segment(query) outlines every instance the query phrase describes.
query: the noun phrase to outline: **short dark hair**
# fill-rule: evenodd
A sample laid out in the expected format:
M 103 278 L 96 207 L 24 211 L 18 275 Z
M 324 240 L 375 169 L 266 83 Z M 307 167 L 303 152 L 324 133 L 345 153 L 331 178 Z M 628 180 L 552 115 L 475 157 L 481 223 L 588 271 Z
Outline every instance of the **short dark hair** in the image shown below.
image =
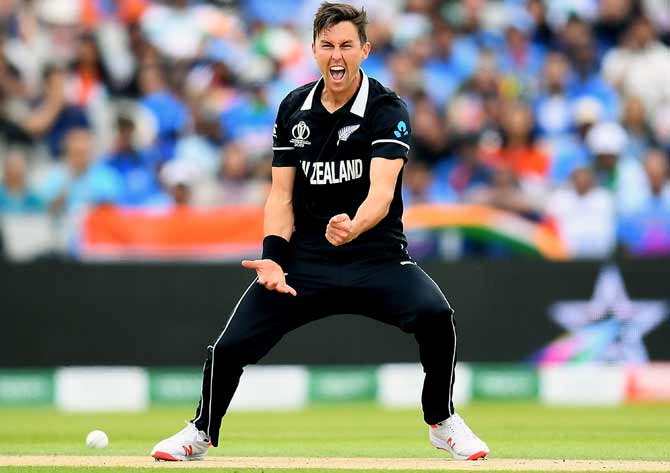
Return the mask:
M 363 7 L 359 10 L 352 6 L 347 4 L 323 2 L 320 6 L 314 17 L 313 32 L 313 41 L 316 41 L 316 37 L 322 32 L 341 22 L 350 21 L 357 29 L 361 45 L 365 44 L 367 40 L 366 25 L 368 24 L 367 13 Z

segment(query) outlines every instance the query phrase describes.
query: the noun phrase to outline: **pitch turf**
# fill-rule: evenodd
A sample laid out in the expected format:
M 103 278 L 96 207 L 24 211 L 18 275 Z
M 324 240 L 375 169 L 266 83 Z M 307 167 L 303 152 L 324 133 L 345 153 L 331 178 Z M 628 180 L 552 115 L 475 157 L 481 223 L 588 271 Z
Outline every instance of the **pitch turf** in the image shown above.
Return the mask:
M 670 460 L 670 405 L 642 405 L 611 408 L 550 408 L 528 403 L 473 403 L 459 410 L 475 432 L 488 442 L 494 458 L 522 458 L 628 460 Z M 369 404 L 315 406 L 298 412 L 230 413 L 224 421 L 221 446 L 209 455 L 243 456 L 430 458 L 444 457 L 445 453 L 434 449 L 427 443 L 427 433 L 418 410 L 388 410 Z M 192 414 L 191 406 L 160 407 L 138 414 L 65 414 L 49 408 L 0 408 L 0 455 L 147 455 L 155 442 L 177 431 Z M 147 471 L 133 468 L 46 468 L 0 467 L 3 472 L 68 472 Z M 94 429 L 103 429 L 110 437 L 110 446 L 102 450 L 89 450 L 84 443 L 86 433 Z M 226 469 L 227 472 L 258 473 L 260 469 Z M 300 472 L 332 471 L 291 469 L 271 471 Z

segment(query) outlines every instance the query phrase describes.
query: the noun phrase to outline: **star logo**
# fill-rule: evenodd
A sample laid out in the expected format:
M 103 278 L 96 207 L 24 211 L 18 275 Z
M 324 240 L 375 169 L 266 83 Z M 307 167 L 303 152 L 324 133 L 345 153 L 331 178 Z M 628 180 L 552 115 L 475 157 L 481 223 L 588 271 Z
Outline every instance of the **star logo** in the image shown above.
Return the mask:
M 541 363 L 561 363 L 591 361 L 625 363 L 636 363 L 648 361 L 649 357 L 643 341 L 644 336 L 660 325 L 668 316 L 668 302 L 663 300 L 631 300 L 627 293 L 621 273 L 616 266 L 607 266 L 601 270 L 597 278 L 592 299 L 583 301 L 571 300 L 554 303 L 550 308 L 550 317 L 568 332 L 536 353 L 532 358 Z

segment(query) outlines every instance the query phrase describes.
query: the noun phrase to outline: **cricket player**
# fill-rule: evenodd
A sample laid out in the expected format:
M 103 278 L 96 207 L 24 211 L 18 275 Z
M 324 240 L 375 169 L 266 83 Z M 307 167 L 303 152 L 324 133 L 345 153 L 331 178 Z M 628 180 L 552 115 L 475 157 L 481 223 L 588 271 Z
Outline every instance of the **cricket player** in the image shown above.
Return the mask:
M 218 446 L 220 426 L 246 365 L 257 363 L 286 333 L 315 320 L 335 314 L 360 314 L 394 326 L 416 337 L 425 376 L 421 402 L 431 445 L 447 451 L 457 460 L 473 460 L 485 457 L 490 451 L 455 412 L 452 400 L 456 357 L 456 333 L 452 308 L 436 283 L 409 257 L 401 220 L 403 209 L 401 190 L 402 171 L 410 149 L 411 124 L 405 103 L 392 91 L 364 73 L 360 66 L 372 48 L 366 37 L 366 12 L 345 4 L 323 3 L 314 17 L 312 51 L 322 77 L 289 93 L 280 105 L 274 129 L 272 185 L 265 207 L 262 259 L 242 262 L 242 266 L 256 271 L 257 277 L 242 295 L 219 336 L 209 348 L 204 366 L 201 398 L 194 418 L 183 430 L 156 445 L 150 454 L 158 460 L 202 460 L 210 446 Z

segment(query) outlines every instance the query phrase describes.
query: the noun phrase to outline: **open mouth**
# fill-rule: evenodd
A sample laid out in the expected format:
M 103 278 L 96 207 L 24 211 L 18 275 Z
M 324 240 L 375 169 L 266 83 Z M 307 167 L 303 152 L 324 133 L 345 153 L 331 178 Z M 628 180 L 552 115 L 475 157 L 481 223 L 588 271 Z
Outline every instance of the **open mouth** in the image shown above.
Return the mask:
M 335 81 L 339 81 L 343 79 L 345 75 L 345 68 L 342 66 L 334 66 L 329 69 L 331 76 Z

